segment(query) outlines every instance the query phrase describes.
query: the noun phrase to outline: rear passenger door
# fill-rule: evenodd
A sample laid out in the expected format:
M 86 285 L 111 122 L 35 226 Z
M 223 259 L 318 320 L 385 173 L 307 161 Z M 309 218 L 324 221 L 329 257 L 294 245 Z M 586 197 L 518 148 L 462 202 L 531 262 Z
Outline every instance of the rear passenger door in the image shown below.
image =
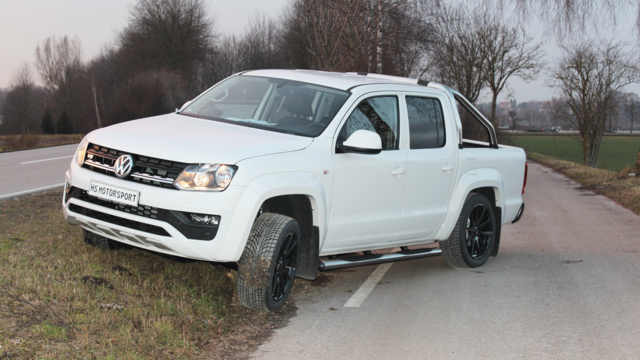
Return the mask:
M 427 239 L 434 236 L 446 214 L 448 203 L 455 181 L 457 162 L 457 143 L 455 139 L 455 131 L 445 119 L 453 119 L 449 99 L 437 94 L 430 95 L 420 94 L 406 94 L 401 101 L 406 108 L 409 138 L 407 153 L 407 177 L 402 206 L 402 220 L 395 241 L 400 241 L 418 239 Z

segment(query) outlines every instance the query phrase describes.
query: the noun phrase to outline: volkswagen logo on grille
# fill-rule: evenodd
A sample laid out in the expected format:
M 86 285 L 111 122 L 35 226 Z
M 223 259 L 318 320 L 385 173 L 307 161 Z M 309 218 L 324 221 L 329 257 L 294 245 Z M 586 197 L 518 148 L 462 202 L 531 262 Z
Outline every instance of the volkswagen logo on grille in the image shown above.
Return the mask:
M 128 176 L 131 172 L 133 168 L 134 164 L 134 158 L 130 155 L 121 155 L 116 161 L 114 165 L 114 171 L 115 175 L 119 178 L 124 178 Z

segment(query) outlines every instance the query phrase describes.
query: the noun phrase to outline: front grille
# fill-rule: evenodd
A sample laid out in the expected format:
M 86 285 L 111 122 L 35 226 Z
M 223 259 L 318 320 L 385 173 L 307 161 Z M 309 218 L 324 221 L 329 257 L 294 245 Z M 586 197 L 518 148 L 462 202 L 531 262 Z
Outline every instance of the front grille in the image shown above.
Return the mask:
M 84 215 L 99 220 L 129 228 L 161 236 L 171 236 L 168 232 L 159 226 L 151 225 L 128 219 L 123 218 L 93 210 L 74 204 L 69 204 L 69 210 L 79 214 Z
M 217 233 L 218 226 L 192 224 L 186 215 L 180 212 L 153 207 L 146 205 L 140 205 L 137 207 L 120 204 L 89 195 L 86 191 L 75 187 L 72 187 L 65 199 L 66 202 L 73 198 L 96 205 L 144 217 L 167 222 L 175 228 L 187 238 L 194 240 L 213 240 Z M 160 229 L 165 233 L 167 232 L 159 227 L 153 226 Z M 71 204 L 69 209 L 73 211 L 71 206 L 78 206 Z M 109 222 L 111 221 L 100 219 Z
M 169 189 L 178 190 L 172 185 L 175 180 L 188 164 L 144 156 L 121 151 L 94 144 L 89 144 L 83 167 L 96 172 L 115 177 L 113 169 L 116 160 L 123 155 L 130 155 L 134 157 L 135 165 L 132 170 L 130 175 L 123 179 L 126 180 Z

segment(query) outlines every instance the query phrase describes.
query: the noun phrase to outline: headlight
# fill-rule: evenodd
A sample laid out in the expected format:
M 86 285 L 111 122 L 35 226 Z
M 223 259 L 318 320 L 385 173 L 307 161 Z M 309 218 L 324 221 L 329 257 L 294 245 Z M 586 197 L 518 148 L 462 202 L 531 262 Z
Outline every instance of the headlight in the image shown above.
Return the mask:
M 178 176 L 173 185 L 182 190 L 222 191 L 228 187 L 234 175 L 237 170 L 236 166 L 216 164 L 200 164 L 196 165 L 190 165 Z
M 80 167 L 84 164 L 86 153 L 87 148 L 89 143 L 88 141 L 88 137 L 86 135 L 85 137 L 81 142 L 77 150 L 76 156 L 76 160 L 78 164 Z

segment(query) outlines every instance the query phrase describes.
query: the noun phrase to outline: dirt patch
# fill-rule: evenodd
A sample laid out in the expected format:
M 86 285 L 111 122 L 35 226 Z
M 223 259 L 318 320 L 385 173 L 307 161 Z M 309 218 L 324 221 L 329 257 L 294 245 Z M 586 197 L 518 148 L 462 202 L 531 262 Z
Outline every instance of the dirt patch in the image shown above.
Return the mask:
M 204 354 L 200 359 L 225 360 L 241 360 L 248 359 L 253 352 L 255 352 L 260 345 L 268 341 L 272 336 L 274 331 L 287 325 L 290 318 L 294 317 L 297 309 L 293 301 L 288 300 L 284 307 L 274 313 L 262 313 L 252 312 L 243 308 L 239 310 L 234 330 L 226 334 L 208 341 L 203 344 L 202 350 Z
M 90 276 L 84 276 L 82 279 L 83 282 L 89 285 L 98 286 L 103 286 L 110 289 L 110 290 L 114 290 L 114 287 L 109 282 L 102 278 Z
M 113 271 L 121 275 L 126 276 L 133 276 L 133 273 L 123 266 L 117 265 L 112 268 Z
M 308 281 L 301 279 L 297 279 L 296 282 L 300 282 L 300 283 L 314 287 L 326 287 L 331 281 L 333 277 L 333 276 L 330 275 L 326 273 L 321 272 L 318 276 L 314 281 Z

